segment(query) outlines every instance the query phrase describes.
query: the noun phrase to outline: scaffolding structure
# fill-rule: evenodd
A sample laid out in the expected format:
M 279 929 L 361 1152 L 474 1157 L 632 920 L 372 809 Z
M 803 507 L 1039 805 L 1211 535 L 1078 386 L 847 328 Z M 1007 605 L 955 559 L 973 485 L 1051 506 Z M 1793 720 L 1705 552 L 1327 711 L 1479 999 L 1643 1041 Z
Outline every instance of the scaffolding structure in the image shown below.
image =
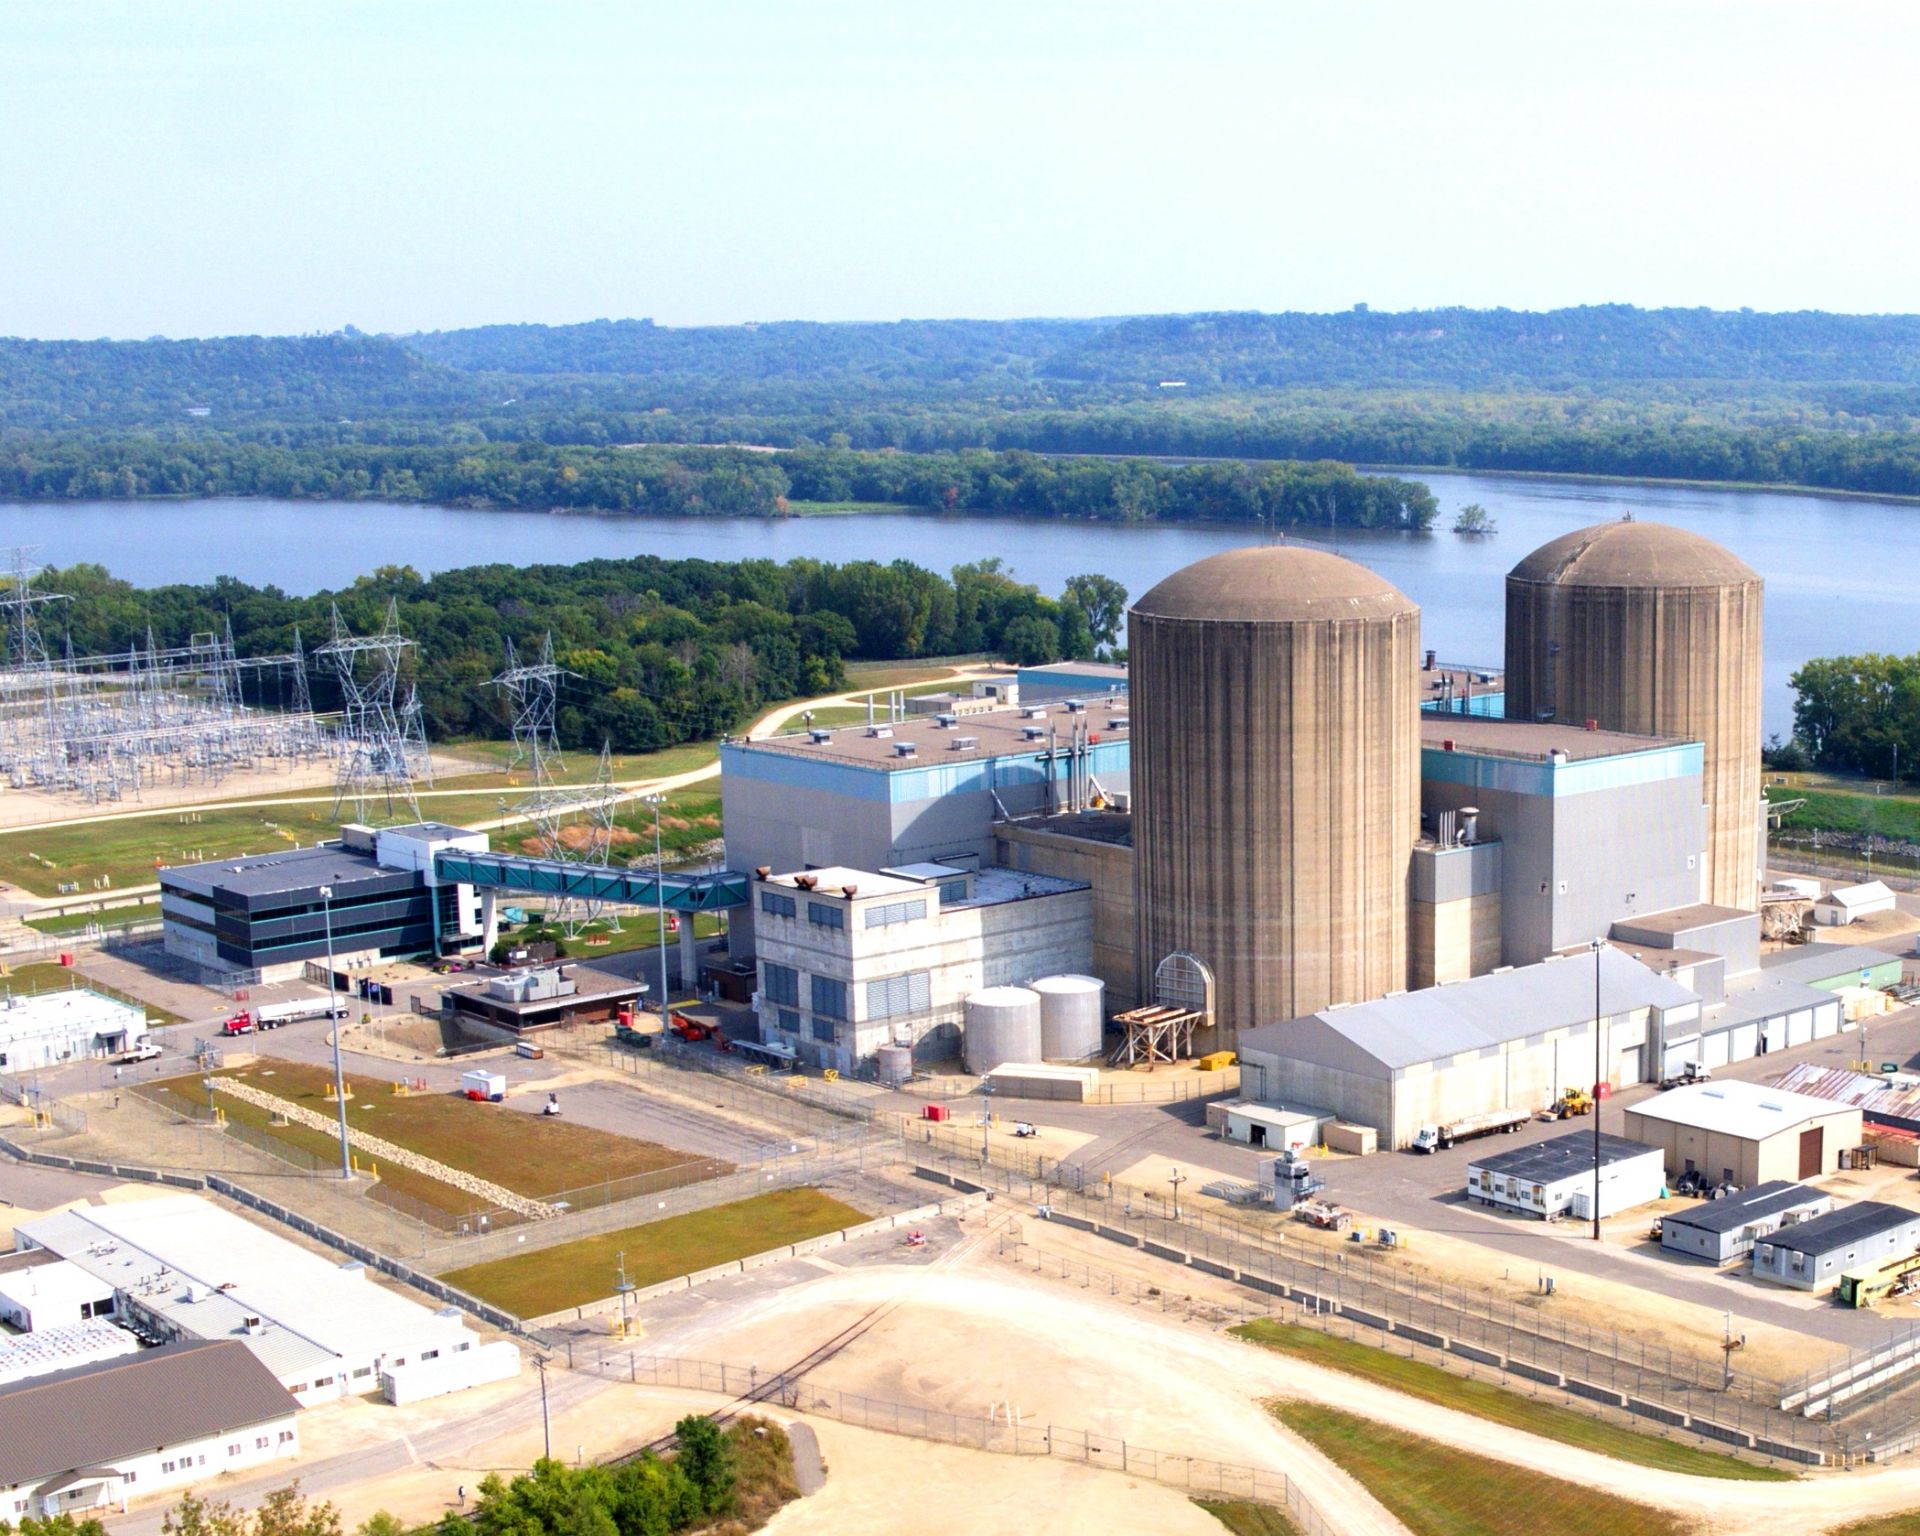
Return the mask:
M 500 803 L 502 816 L 524 820 L 533 826 L 537 857 L 602 870 L 610 864 L 616 811 L 622 795 L 613 782 L 610 748 L 603 744 L 594 781 L 586 786 L 557 784 L 556 775 L 566 771 L 555 728 L 560 680 L 575 675 L 553 661 L 551 634 L 546 635 L 535 662 L 521 662 L 509 637 L 505 649 L 505 668 L 491 680 L 508 697 L 514 750 L 508 770 L 526 767 L 532 781 L 528 793 Z M 570 938 L 605 911 L 612 926 L 618 927 L 617 909 L 587 899 L 557 898 L 548 914 Z
M 150 631 L 121 653 L 76 656 L 69 635 L 51 649 L 41 620 L 67 596 L 40 589 L 31 546 L 11 549 L 8 572 L 0 581 L 0 628 L 4 628 L 4 655 L 0 657 L 0 776 L 10 788 L 76 796 L 92 804 L 139 798 L 146 791 L 192 784 L 218 784 L 233 773 L 328 762 L 336 750 L 333 722 L 310 709 L 299 654 L 240 657 L 230 628 L 192 635 L 184 646 L 159 647 Z M 296 677 L 294 708 L 284 707 L 289 673 Z
M 353 820 L 367 822 L 379 810 L 389 821 L 403 805 L 414 820 L 420 819 L 417 785 L 432 785 L 431 761 L 425 738 L 423 708 L 411 683 L 401 695 L 401 658 L 415 644 L 400 633 L 396 600 L 390 599 L 382 629 L 373 635 L 353 636 L 335 604 L 331 617 L 331 638 L 313 654 L 331 663 L 340 689 L 342 712 L 333 814 L 337 817 L 350 806 Z

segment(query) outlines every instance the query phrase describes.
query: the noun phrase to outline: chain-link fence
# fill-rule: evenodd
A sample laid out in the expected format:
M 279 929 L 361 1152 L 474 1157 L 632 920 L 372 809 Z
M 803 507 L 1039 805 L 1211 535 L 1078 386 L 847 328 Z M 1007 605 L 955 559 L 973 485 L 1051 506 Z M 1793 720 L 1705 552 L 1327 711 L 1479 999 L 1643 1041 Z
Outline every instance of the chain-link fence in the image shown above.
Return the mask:
M 1000 1454 L 1050 1457 L 1153 1481 L 1208 1500 L 1257 1502 L 1284 1509 L 1306 1536 L 1331 1536 L 1334 1529 L 1285 1473 L 1139 1445 L 1124 1438 L 1085 1429 L 1026 1421 L 1014 1410 L 982 1415 L 951 1413 L 817 1385 L 805 1375 L 793 1376 L 728 1363 L 659 1357 L 603 1346 L 590 1355 L 583 1349 L 570 1354 L 571 1366 L 632 1383 L 722 1395 L 743 1404 L 764 1403 L 870 1430 Z

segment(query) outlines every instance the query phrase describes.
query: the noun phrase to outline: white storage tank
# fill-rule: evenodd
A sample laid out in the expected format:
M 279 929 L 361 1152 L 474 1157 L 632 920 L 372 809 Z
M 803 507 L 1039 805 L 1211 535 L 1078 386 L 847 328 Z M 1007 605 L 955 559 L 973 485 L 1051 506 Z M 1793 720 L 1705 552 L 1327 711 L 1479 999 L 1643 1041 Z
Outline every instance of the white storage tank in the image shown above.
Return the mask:
M 1039 994 L 1025 987 L 1003 986 L 986 988 L 965 1000 L 964 1057 L 967 1070 L 979 1076 L 1007 1063 L 1038 1063 L 1041 1059 L 1041 1000 Z
M 887 1044 L 879 1047 L 877 1053 L 877 1073 L 880 1083 L 890 1087 L 898 1087 L 909 1081 L 913 1071 L 911 1046 L 899 1044 Z
M 1102 1053 L 1104 1020 L 1104 984 L 1098 978 L 1074 973 L 1038 978 L 1029 988 L 1040 996 L 1041 1056 L 1042 1061 L 1078 1063 L 1097 1058 Z

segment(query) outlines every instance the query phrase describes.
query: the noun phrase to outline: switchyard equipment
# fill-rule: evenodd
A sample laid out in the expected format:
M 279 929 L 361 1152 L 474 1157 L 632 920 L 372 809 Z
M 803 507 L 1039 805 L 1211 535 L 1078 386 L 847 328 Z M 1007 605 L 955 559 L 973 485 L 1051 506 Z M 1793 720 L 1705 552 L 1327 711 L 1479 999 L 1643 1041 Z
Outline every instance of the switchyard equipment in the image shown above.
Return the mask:
M 13 549 L 10 574 L 0 585 L 0 631 L 4 632 L 4 663 L 0 665 L 0 773 L 9 787 L 78 796 L 94 804 L 138 797 L 148 789 L 223 782 L 230 774 L 278 765 L 325 764 L 337 751 L 332 722 L 312 712 L 297 633 L 291 654 L 239 657 L 230 628 L 194 634 L 184 646 L 160 647 L 151 632 L 121 653 L 76 656 L 70 643 L 50 649 L 40 623 L 41 612 L 66 596 L 41 589 L 29 547 Z
M 1407 871 L 1419 827 L 1419 614 L 1416 604 L 1377 575 L 1336 555 L 1302 546 L 1278 544 L 1229 550 L 1176 572 L 1141 597 L 1129 612 L 1137 953 L 1142 966 L 1176 951 L 1197 956 L 1219 983 L 1214 1044 L 1232 1047 L 1241 1029 L 1383 994 L 1407 984 Z
M 314 654 L 332 662 L 343 702 L 343 719 L 333 815 L 351 805 L 354 820 L 366 823 L 375 800 L 382 800 L 388 818 L 403 804 L 416 822 L 420 819 L 416 783 L 432 784 L 431 763 L 425 740 L 423 711 L 416 690 L 409 683 L 403 699 L 399 685 L 403 655 L 415 645 L 400 633 L 397 600 L 390 599 L 383 628 L 376 634 L 354 637 L 335 604 L 331 618 L 331 639 Z
M 1704 796 L 1708 810 L 1706 901 L 1756 911 L 1762 882 L 1761 793 L 1762 578 L 1725 548 L 1687 530 L 1629 519 L 1576 530 L 1548 542 L 1513 567 L 1506 584 L 1506 715 L 1513 720 L 1594 721 L 1600 729 L 1694 739 L 1704 745 Z

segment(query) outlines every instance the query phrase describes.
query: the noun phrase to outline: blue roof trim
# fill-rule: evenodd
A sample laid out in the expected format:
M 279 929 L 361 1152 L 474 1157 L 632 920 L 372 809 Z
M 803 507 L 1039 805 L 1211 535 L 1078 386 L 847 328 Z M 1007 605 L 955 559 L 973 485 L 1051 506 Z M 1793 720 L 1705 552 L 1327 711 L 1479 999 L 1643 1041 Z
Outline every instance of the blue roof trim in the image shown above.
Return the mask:
M 1702 775 L 1704 750 L 1700 743 L 1684 742 L 1613 756 L 1555 764 L 1544 760 L 1531 760 L 1432 747 L 1421 748 L 1421 771 L 1423 780 L 1543 797 L 1562 797 Z

